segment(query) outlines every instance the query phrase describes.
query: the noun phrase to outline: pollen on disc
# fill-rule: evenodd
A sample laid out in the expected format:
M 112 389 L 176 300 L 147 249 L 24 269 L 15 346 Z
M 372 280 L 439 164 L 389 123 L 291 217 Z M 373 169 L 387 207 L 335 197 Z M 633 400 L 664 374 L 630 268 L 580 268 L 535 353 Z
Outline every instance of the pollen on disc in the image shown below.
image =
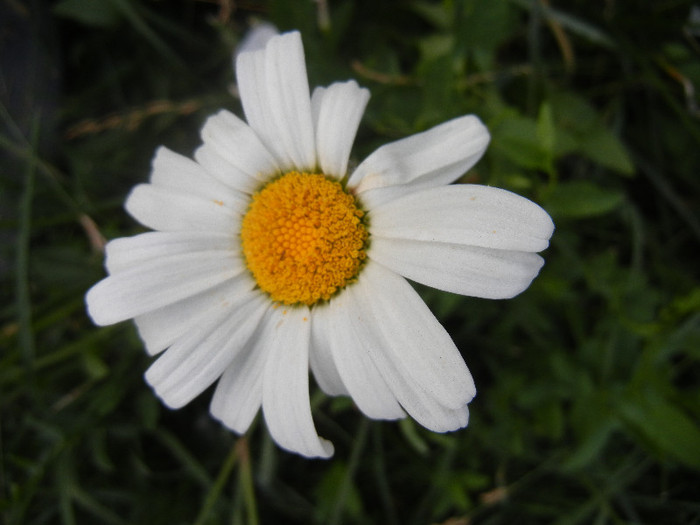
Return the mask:
M 269 183 L 253 196 L 248 210 L 243 219 L 241 229 L 242 250 L 248 267 L 259 287 L 278 303 L 311 305 L 319 301 L 326 300 L 356 277 L 366 256 L 365 251 L 368 235 L 363 219 L 364 212 L 359 208 L 354 197 L 345 191 L 339 183 L 327 179 L 324 175 L 294 172 L 290 172 Z

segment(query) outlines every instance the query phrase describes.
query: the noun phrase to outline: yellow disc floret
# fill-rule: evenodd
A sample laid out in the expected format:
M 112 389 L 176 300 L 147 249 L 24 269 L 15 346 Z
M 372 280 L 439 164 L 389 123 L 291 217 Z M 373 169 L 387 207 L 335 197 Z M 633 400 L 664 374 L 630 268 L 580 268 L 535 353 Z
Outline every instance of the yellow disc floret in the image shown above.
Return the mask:
M 359 208 L 354 197 L 345 191 L 340 183 L 326 179 L 325 175 L 294 172 L 289 172 L 269 183 L 253 196 L 248 210 L 243 219 L 241 229 L 242 250 L 248 267 L 259 287 L 278 303 L 311 305 L 319 301 L 328 299 L 356 277 L 366 256 L 365 251 L 368 235 L 363 219 L 364 212 Z

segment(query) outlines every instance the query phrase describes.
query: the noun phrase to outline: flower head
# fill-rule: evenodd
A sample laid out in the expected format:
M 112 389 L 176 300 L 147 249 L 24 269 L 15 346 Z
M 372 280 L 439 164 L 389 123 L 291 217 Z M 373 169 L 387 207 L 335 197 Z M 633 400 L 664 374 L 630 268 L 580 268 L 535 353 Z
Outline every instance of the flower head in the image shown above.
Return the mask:
M 105 251 L 108 276 L 87 293 L 88 310 L 95 323 L 105 325 L 133 318 L 150 355 L 162 354 L 146 372 L 146 379 L 167 406 L 180 408 L 217 381 L 210 413 L 235 432 L 244 433 L 261 407 L 270 433 L 281 447 L 309 457 L 329 457 L 333 445 L 317 436 L 309 407 L 309 368 L 321 389 L 329 395 L 350 395 L 359 409 L 370 418 L 392 420 L 409 416 L 435 432 L 451 431 L 468 425 L 468 404 L 476 393 L 472 378 L 454 343 L 405 278 L 449 292 L 487 298 L 509 298 L 525 290 L 544 264 L 537 252 L 546 248 L 554 227 L 548 214 L 533 202 L 504 190 L 478 185 L 449 185 L 478 161 L 490 141 L 488 132 L 476 116 L 464 116 L 380 148 L 348 174 L 349 151 L 370 93 L 352 81 L 316 89 L 309 95 L 301 36 L 295 32 L 272 37 L 262 49 L 240 53 L 237 59 L 237 79 L 247 123 L 225 110 L 209 118 L 202 131 L 203 144 L 191 160 L 162 147 L 155 155 L 150 183 L 134 187 L 125 206 L 135 219 L 155 231 L 109 242 Z

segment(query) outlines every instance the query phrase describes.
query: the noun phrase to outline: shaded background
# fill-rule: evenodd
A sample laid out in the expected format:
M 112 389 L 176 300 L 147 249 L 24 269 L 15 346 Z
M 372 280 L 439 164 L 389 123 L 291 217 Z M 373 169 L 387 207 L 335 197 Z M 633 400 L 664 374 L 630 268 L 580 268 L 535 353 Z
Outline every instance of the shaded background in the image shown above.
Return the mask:
M 0 348 L 0 512 L 3 524 L 213 524 L 226 523 L 323 524 L 700 523 L 700 291 L 697 250 L 700 239 L 700 113 L 696 88 L 700 83 L 700 9 L 681 1 L 564 0 L 326 1 L 143 0 L 0 0 Z M 494 136 L 485 158 L 462 180 L 509 188 L 545 206 L 558 225 L 542 272 L 531 288 L 512 301 L 489 301 L 418 289 L 459 345 L 479 389 L 467 430 L 436 435 L 409 421 L 393 423 L 366 421 L 347 399 L 328 399 L 312 384 L 312 404 L 319 434 L 334 440 L 337 455 L 330 461 L 304 459 L 276 449 L 260 421 L 240 440 L 207 416 L 210 391 L 176 413 L 163 407 L 142 379 L 149 361 L 130 322 L 100 329 L 91 324 L 84 311 L 83 294 L 102 276 L 102 241 L 142 231 L 121 207 L 130 186 L 147 180 L 152 153 L 161 143 L 188 156 L 199 143 L 198 132 L 206 117 L 223 107 L 241 114 L 234 84 L 231 53 L 251 24 L 263 20 L 303 32 L 311 86 L 354 78 L 373 92 L 353 154 L 359 160 L 378 146 L 466 113 L 478 113 Z

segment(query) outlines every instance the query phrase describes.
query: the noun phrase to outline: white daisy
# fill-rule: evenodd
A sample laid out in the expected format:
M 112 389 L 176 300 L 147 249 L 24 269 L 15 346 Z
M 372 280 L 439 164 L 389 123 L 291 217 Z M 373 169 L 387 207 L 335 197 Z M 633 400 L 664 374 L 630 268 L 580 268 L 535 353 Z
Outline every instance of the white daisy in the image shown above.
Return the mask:
M 194 161 L 161 147 L 155 155 L 150 183 L 135 186 L 126 202 L 126 210 L 143 225 L 156 231 L 111 241 L 106 248 L 107 277 L 87 292 L 88 311 L 96 324 L 106 325 L 133 318 L 150 355 L 162 354 L 146 372 L 146 379 L 167 406 L 180 408 L 217 381 L 210 413 L 235 432 L 245 433 L 261 406 L 270 434 L 281 447 L 308 457 L 330 457 L 334 446 L 316 434 L 309 403 L 309 367 L 321 389 L 329 395 L 349 395 L 366 416 L 394 421 L 408 414 L 428 429 L 442 433 L 467 426 L 468 404 L 475 394 L 474 382 L 454 343 L 405 278 L 449 292 L 485 298 L 511 298 L 527 288 L 544 263 L 536 253 L 546 248 L 554 226 L 548 214 L 533 202 L 504 190 L 478 185 L 449 185 L 477 162 L 489 142 L 489 133 L 476 116 L 464 116 L 377 149 L 351 173 L 347 173 L 351 146 L 370 93 L 352 81 L 316 89 L 310 98 L 301 37 L 295 32 L 272 37 L 263 49 L 239 54 L 235 70 L 247 123 L 225 110 L 207 119 Z

